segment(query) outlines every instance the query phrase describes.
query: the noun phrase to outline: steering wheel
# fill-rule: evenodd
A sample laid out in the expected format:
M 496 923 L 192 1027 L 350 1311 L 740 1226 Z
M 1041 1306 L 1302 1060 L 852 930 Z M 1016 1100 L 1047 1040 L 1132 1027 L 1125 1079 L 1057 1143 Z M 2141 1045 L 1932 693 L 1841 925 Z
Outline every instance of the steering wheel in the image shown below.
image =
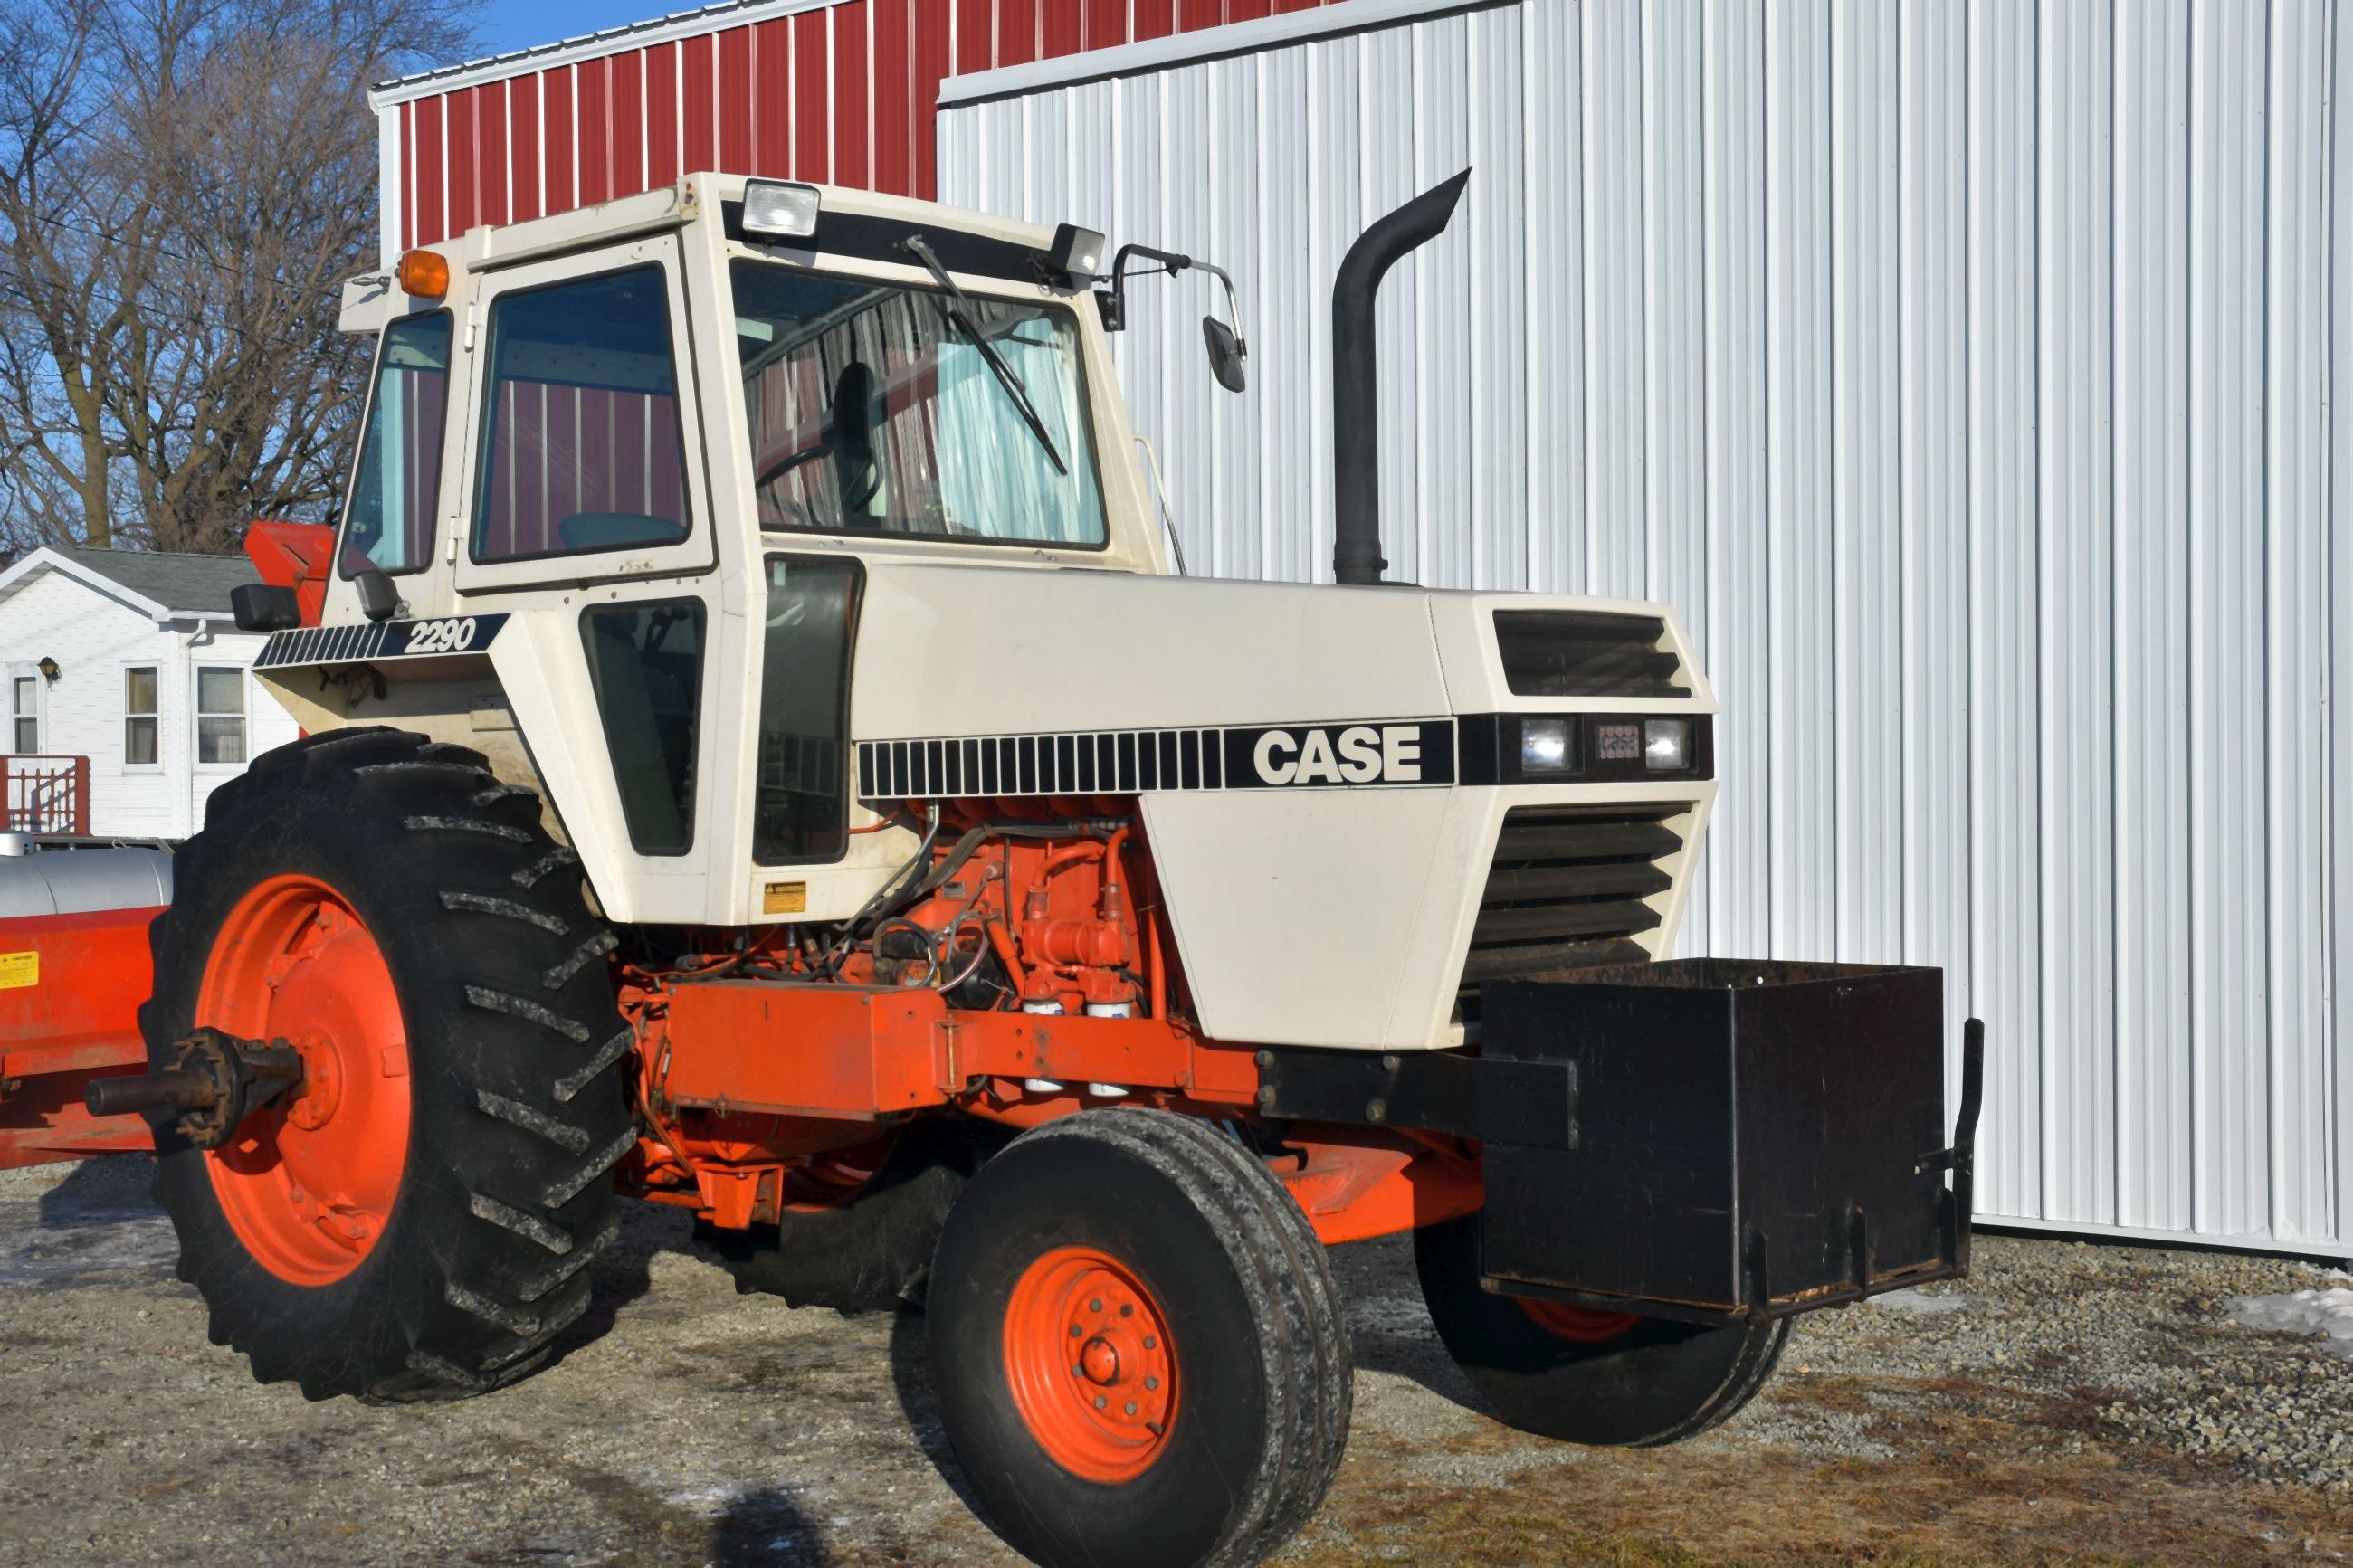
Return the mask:
M 755 474 L 754 489 L 764 489 L 794 469 L 828 453 L 831 446 L 829 438 L 821 438 L 810 446 L 775 459 Z

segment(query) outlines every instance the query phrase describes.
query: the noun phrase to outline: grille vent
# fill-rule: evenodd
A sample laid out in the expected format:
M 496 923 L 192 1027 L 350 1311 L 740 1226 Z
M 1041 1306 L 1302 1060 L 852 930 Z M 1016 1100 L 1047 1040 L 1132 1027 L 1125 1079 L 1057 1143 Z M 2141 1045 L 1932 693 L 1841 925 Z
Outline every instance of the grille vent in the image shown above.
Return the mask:
M 1546 698 L 1615 697 L 1666 699 L 1691 696 L 1676 655 L 1661 647 L 1666 635 L 1664 622 L 1657 616 L 1586 611 L 1504 610 L 1494 616 L 1500 654 L 1509 690 L 1516 696 Z
M 1492 979 L 1525 977 L 1602 963 L 1642 961 L 1647 955 L 1633 939 L 1660 924 L 1660 914 L 1643 900 L 1672 887 L 1672 877 L 1656 863 L 1681 849 L 1683 840 L 1667 821 L 1691 808 L 1684 803 L 1518 807 L 1507 814 L 1476 922 L 1461 984 L 1470 988 Z

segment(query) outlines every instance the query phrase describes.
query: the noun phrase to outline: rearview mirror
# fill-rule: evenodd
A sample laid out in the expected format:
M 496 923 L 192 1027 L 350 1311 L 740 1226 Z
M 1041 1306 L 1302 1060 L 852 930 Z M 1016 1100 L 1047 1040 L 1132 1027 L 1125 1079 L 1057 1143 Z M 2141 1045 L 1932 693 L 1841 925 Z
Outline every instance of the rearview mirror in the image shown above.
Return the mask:
M 293 587 L 258 583 L 240 584 L 230 591 L 233 621 L 240 630 L 253 632 L 273 632 L 300 626 L 301 618 L 298 596 Z
M 378 567 L 372 565 L 353 574 L 353 580 L 363 613 L 370 622 L 381 622 L 389 618 L 397 611 L 400 602 L 398 591 L 389 576 Z
M 1203 331 L 1212 372 L 1218 383 L 1228 391 L 1239 394 L 1247 388 L 1247 345 L 1226 323 L 1213 315 L 1207 315 L 1202 320 Z

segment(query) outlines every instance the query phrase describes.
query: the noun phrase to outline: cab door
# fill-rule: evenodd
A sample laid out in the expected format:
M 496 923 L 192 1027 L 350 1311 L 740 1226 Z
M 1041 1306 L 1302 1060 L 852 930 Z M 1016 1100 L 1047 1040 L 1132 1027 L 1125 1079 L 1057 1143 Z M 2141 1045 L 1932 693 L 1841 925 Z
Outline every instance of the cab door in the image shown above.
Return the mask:
M 500 590 L 705 572 L 716 560 L 677 237 L 664 236 L 491 273 L 467 311 L 464 330 L 476 363 L 464 472 L 471 488 L 455 505 L 455 583 L 461 596 Z
M 710 914 L 710 868 L 730 845 L 722 737 L 709 721 L 716 669 L 742 657 L 719 605 L 721 581 L 677 237 L 664 235 L 489 272 L 463 317 L 470 369 L 466 451 L 449 538 L 459 617 L 508 613 L 491 654 L 506 699 L 607 914 L 618 921 L 700 922 Z

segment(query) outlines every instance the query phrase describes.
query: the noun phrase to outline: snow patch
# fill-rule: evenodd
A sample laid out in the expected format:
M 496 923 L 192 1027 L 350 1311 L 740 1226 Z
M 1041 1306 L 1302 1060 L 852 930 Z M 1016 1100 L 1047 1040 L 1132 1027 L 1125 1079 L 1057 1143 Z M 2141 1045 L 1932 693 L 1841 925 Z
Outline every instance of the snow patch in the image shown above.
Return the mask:
M 1912 1313 L 1936 1315 L 1965 1310 L 1972 1305 L 1974 1300 L 1966 1293 L 1951 1292 L 1932 1295 L 1917 1288 L 1907 1288 L 1868 1298 L 1871 1305 L 1883 1309 Z
M 2327 1336 L 2327 1351 L 2353 1360 L 2353 1290 L 2340 1287 L 2258 1297 L 2233 1298 L 2226 1304 L 2231 1320 L 2253 1330 Z

